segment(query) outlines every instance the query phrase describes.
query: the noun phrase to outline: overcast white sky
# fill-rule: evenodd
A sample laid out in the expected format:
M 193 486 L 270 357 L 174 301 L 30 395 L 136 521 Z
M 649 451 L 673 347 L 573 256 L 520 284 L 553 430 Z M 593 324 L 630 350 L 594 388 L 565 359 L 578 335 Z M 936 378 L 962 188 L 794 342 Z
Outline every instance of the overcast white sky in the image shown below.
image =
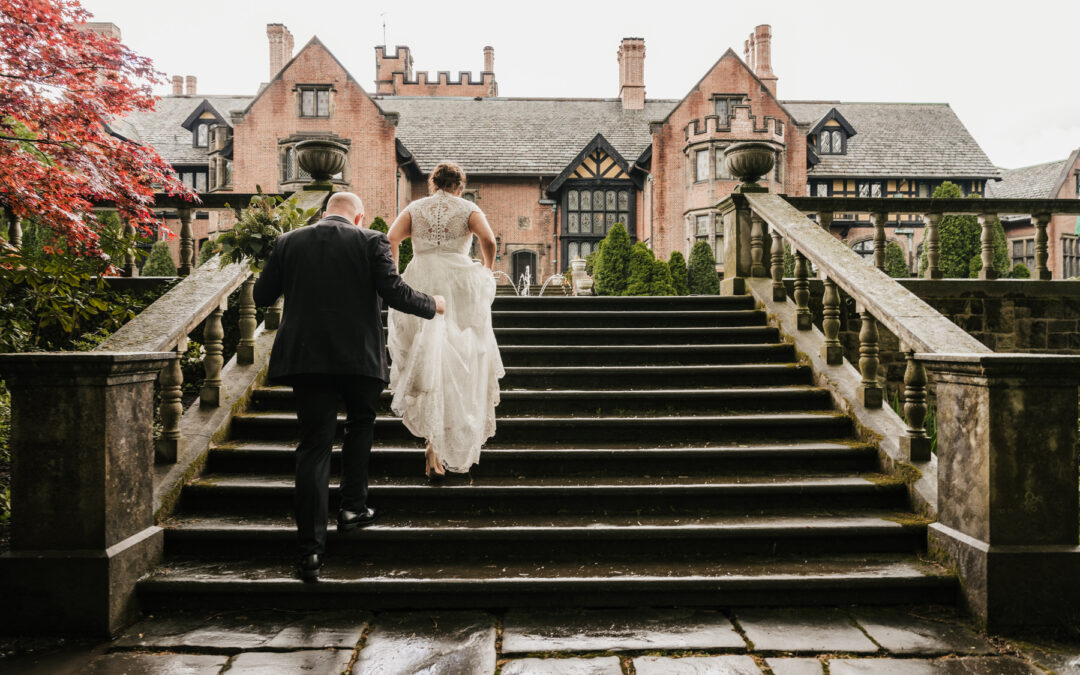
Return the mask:
M 385 14 L 387 43 L 411 46 L 416 70 L 481 71 L 483 45 L 495 47 L 495 69 L 501 96 L 611 97 L 617 95 L 617 46 L 623 36 L 640 36 L 646 39 L 646 92 L 650 98 L 681 98 L 729 46 L 741 56 L 743 42 L 757 23 L 772 24 L 773 60 L 781 99 L 867 101 L 949 102 L 994 163 L 1007 169 L 1062 159 L 1080 144 L 1080 3 L 1075 0 L 1026 0 L 1022 2 L 832 0 L 828 2 L 688 0 L 567 1 L 379 0 L 330 1 L 322 0 L 82 0 L 98 20 L 118 23 L 126 44 L 152 59 L 166 75 L 197 75 L 201 94 L 252 94 L 268 77 L 267 22 L 282 22 L 295 34 L 297 50 L 316 34 L 368 91 L 374 90 L 374 46 L 383 43 L 382 18 Z

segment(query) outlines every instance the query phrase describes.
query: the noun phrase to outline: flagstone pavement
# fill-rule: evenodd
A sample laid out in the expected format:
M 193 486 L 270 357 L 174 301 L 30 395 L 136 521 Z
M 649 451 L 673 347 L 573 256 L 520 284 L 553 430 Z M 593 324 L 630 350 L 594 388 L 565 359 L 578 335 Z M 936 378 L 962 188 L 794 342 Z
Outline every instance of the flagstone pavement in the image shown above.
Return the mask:
M 149 617 L 108 643 L 35 639 L 0 638 L 0 673 L 64 675 L 160 674 L 181 675 L 316 673 L 359 675 L 609 675 L 822 675 L 960 673 L 999 675 L 1053 672 L 1063 675 L 1080 675 L 1080 639 L 1058 644 L 1044 638 L 1024 641 L 983 635 L 951 609 L 939 607 L 857 608 L 736 609 L 729 612 L 692 609 L 456 611 L 434 612 L 383 612 L 341 611 L 314 613 L 277 611 L 202 613 L 183 613 Z

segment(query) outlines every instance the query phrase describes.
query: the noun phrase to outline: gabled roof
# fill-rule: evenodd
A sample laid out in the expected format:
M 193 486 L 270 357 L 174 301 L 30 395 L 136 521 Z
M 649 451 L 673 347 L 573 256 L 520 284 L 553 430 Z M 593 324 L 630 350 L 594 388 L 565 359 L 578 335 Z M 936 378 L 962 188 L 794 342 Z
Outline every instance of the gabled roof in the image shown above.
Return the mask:
M 1072 153 L 1068 159 L 1009 170 L 1002 170 L 1000 182 L 987 183 L 986 196 L 993 198 L 1040 199 L 1056 198 L 1076 161 L 1080 148 Z
M 800 125 L 808 127 L 823 118 L 835 108 L 860 134 L 848 140 L 846 155 L 820 155 L 820 162 L 808 171 L 808 177 L 823 176 L 855 176 L 950 178 L 998 178 L 999 172 L 947 103 L 874 103 L 827 101 L 785 101 L 785 105 Z
M 208 112 L 213 116 L 217 123 L 223 123 L 232 126 L 228 118 L 218 111 L 208 99 L 204 99 L 190 114 L 180 126 L 191 131 L 197 120 L 201 118 L 203 114 Z
M 624 110 L 619 99 L 512 98 L 424 97 L 385 96 L 375 98 L 384 111 L 400 113 L 396 135 L 412 155 L 422 173 L 429 173 L 439 161 L 450 160 L 457 162 L 469 173 L 480 175 L 558 176 L 599 132 L 621 157 L 639 157 L 651 145 L 649 122 L 666 116 L 674 104 L 674 100 L 647 100 L 643 110 Z
M 760 86 L 763 93 L 770 98 L 793 119 L 795 118 L 786 108 L 785 104 L 776 98 L 772 92 L 764 83 L 733 49 L 729 47 L 717 60 L 702 76 L 681 99 L 679 99 L 663 119 L 666 124 L 671 114 L 682 105 L 692 92 L 700 89 L 702 83 L 717 67 L 725 58 L 734 58 L 753 78 Z
M 590 153 L 599 150 L 612 159 L 622 172 L 629 175 L 631 168 L 629 164 L 622 156 L 604 137 L 602 133 L 597 133 L 596 135 L 551 183 L 547 189 L 548 194 L 555 194 L 566 180 L 570 178 Z
M 856 131 L 844 116 L 834 107 L 829 110 L 809 131 L 807 135 L 819 133 L 824 126 L 831 120 L 835 120 L 840 126 L 849 138 L 857 133 Z
M 199 106 L 206 102 L 227 119 L 230 112 L 243 109 L 252 100 L 252 96 L 211 96 L 201 97 L 179 96 L 165 96 L 158 100 L 153 111 L 131 113 L 121 121 L 108 125 L 131 140 L 151 145 L 169 164 L 184 165 L 207 165 L 207 148 L 192 146 L 192 131 L 184 128 L 183 124 Z

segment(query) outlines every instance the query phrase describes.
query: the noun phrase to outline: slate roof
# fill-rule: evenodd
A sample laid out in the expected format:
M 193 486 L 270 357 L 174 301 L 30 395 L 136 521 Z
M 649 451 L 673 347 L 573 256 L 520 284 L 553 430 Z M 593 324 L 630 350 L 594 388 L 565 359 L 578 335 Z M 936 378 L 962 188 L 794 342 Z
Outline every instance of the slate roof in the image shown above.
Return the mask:
M 663 119 L 678 102 L 674 100 L 649 100 L 641 111 L 623 110 L 620 99 L 583 99 L 447 98 L 389 96 L 375 98 L 384 111 L 400 113 L 396 136 L 413 155 L 421 172 L 429 173 L 439 161 L 450 160 L 460 163 L 467 173 L 509 175 L 556 175 L 563 171 L 581 150 L 600 132 L 630 164 L 652 143 L 648 122 Z
M 848 140 L 847 153 L 843 155 L 820 155 L 820 163 L 808 170 L 808 177 L 825 176 L 937 177 L 994 178 L 999 172 L 947 103 L 850 103 L 835 101 L 783 101 L 784 105 L 803 127 L 810 128 L 833 108 L 837 109 L 858 133 Z
M 992 182 L 987 184 L 986 197 L 991 198 L 1041 199 L 1055 198 L 1060 186 L 1060 179 L 1067 160 L 1061 160 L 1042 164 L 1010 170 L 1001 170 L 1001 182 Z
M 141 143 L 149 143 L 168 163 L 182 165 L 207 164 L 207 149 L 192 147 L 192 133 L 181 126 L 190 114 L 205 100 L 209 101 L 228 123 L 230 110 L 243 110 L 251 100 L 253 96 L 165 96 L 158 100 L 155 111 L 133 113 L 116 123 L 110 124 L 111 128 L 118 133 Z M 128 136 L 133 131 L 137 138 Z

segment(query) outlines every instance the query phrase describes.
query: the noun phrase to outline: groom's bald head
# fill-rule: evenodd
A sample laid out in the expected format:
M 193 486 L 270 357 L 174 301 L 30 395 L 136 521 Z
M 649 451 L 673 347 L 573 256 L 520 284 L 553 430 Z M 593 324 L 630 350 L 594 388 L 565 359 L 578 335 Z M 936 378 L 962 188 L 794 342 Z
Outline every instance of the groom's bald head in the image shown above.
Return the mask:
M 337 192 L 332 195 L 328 201 L 325 210 L 324 215 L 328 216 L 333 215 L 344 217 L 358 226 L 362 224 L 364 215 L 364 207 L 360 198 L 356 195 L 350 192 Z

